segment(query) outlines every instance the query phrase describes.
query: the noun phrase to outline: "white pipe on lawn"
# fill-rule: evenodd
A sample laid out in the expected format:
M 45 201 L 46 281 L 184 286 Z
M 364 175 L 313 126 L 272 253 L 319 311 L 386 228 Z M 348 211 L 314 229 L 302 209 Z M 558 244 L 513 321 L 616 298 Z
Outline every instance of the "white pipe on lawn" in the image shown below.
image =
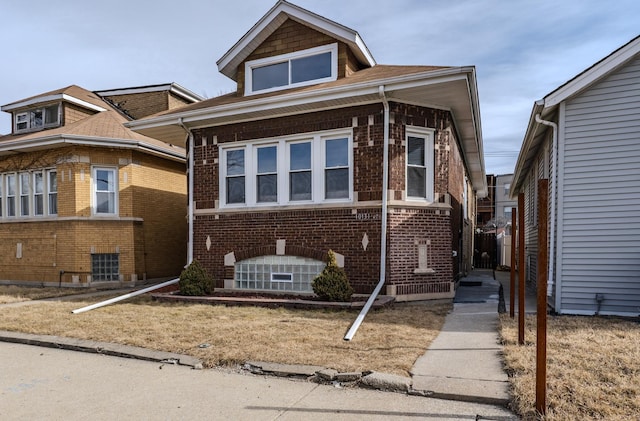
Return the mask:
M 351 340 L 357 331 L 380 291 L 385 282 L 386 270 L 386 256 L 387 212 L 388 170 L 389 127 L 389 105 L 385 93 L 383 84 L 379 88 L 379 92 L 384 108 L 383 168 L 382 206 L 381 242 L 380 263 L 380 273 L 379 282 L 354 322 L 343 339 L 347 341 Z
M 177 278 L 172 280 L 136 291 L 129 293 L 116 297 L 97 303 L 84 307 L 77 309 L 72 311 L 73 314 L 76 314 L 84 312 L 115 303 L 130 298 L 167 286 L 172 285 L 179 282 L 179 278 Z

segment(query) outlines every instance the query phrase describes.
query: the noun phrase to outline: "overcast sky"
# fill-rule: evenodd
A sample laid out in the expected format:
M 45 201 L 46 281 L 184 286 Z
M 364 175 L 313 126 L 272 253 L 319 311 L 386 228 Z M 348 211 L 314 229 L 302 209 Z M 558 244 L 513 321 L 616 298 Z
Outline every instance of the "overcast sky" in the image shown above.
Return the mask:
M 290 0 L 296 4 L 357 31 L 379 64 L 412 65 L 476 66 L 487 173 L 502 174 L 513 172 L 533 103 L 640 33 L 640 0 L 540 0 L 534 1 L 458 0 Z M 3 1 L 0 5 L 0 35 L 4 50 L 0 57 L 0 105 L 75 84 L 92 91 L 175 82 L 206 98 L 233 91 L 234 82 L 218 73 L 216 61 L 275 4 L 276 0 L 107 0 L 98 2 L 82 0 L 32 0 L 26 3 L 21 1 Z M 11 132 L 9 113 L 1 112 L 0 134 Z

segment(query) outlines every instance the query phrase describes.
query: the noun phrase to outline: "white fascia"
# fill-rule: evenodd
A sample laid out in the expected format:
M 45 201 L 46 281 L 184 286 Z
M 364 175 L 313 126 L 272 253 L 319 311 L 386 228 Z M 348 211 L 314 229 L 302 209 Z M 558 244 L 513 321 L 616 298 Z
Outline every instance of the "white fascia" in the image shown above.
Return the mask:
M 549 107 L 557 105 L 561 102 L 585 89 L 623 64 L 635 57 L 640 51 L 640 37 L 636 37 L 635 39 L 623 46 L 572 79 L 549 94 L 544 99 L 544 106 Z
M 201 109 L 141 120 L 126 122 L 125 126 L 137 130 L 159 127 L 172 124 L 178 124 L 182 120 L 186 123 L 196 123 L 201 120 L 216 118 L 267 110 L 306 104 L 313 102 L 321 103 L 329 101 L 355 97 L 373 95 L 379 103 L 378 90 L 380 85 L 384 85 L 387 93 L 391 92 L 397 89 L 409 89 L 415 87 L 438 84 L 466 79 L 471 68 L 449 68 L 439 70 L 371 81 L 358 84 L 340 86 L 332 88 L 314 91 L 296 92 L 282 95 L 259 98 L 253 100 Z M 369 100 L 363 102 L 373 102 Z
M 42 96 L 19 102 L 3 106 L 0 109 L 3 111 L 12 111 L 21 108 L 44 103 L 64 100 L 65 101 L 76 104 L 88 109 L 94 110 L 99 112 L 106 111 L 106 109 L 66 94 L 56 94 L 54 95 Z
M 124 139 L 120 139 L 96 137 L 86 137 L 70 135 L 54 135 L 36 139 L 20 140 L 0 145 L 0 153 L 5 152 L 18 152 L 22 149 L 26 148 L 43 147 L 66 144 L 114 148 L 136 149 L 158 156 L 181 162 L 185 162 L 185 153 L 163 148 L 141 141 Z

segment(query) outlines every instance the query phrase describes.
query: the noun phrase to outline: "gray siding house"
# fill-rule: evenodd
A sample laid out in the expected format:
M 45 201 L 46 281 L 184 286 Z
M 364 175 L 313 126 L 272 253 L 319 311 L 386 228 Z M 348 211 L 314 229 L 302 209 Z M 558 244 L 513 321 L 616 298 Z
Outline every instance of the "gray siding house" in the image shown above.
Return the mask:
M 535 103 L 515 169 L 512 190 L 512 198 L 523 192 L 525 199 L 526 258 L 524 263 L 528 282 L 536 282 L 537 224 L 539 211 L 537 207 L 537 179 L 549 178 L 549 256 L 548 291 L 549 305 L 559 314 L 639 316 L 640 312 L 640 35 Z

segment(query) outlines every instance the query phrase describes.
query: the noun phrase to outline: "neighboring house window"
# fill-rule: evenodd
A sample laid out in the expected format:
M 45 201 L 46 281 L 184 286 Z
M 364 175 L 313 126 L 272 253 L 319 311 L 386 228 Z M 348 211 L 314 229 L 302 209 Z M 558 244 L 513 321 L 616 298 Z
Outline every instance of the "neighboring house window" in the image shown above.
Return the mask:
M 119 254 L 115 253 L 97 253 L 91 255 L 92 273 L 92 281 L 119 281 Z
M 25 112 L 15 113 L 15 132 L 36 130 L 48 127 L 54 127 L 59 125 L 60 117 L 60 104 L 55 104 L 45 107 L 39 107 Z
M 20 216 L 30 216 L 30 202 L 29 198 L 30 188 L 30 173 L 20 173 L 19 175 L 20 197 Z
M 512 218 L 512 207 L 508 206 L 505 206 L 504 209 L 503 214 L 504 212 L 504 216 L 507 222 L 510 222 Z
M 94 214 L 99 215 L 113 215 L 117 214 L 117 169 L 111 168 L 94 167 L 93 172 L 94 184 L 93 182 L 94 194 Z
M 33 175 L 33 199 L 34 215 L 39 216 L 44 215 L 44 178 L 42 172 L 35 172 Z
M 46 214 L 53 215 L 57 215 L 57 195 L 56 170 L 33 170 L 28 172 L 0 174 L 0 217 L 17 217 L 43 216 Z
M 295 256 L 266 255 L 247 259 L 235 263 L 235 272 L 234 287 L 242 289 L 272 290 L 285 291 L 312 292 L 311 282 L 325 268 L 325 263 L 314 259 Z
M 406 159 L 406 180 L 407 198 L 411 200 L 424 200 L 429 202 L 433 202 L 434 192 L 433 180 L 434 174 L 434 153 L 433 130 L 414 128 L 407 128 L 406 143 L 406 148 L 407 152 Z
M 505 184 L 504 187 L 504 194 L 507 198 L 509 196 L 510 188 L 510 184 Z
M 57 172 L 52 170 L 47 171 L 47 180 L 48 202 L 48 211 L 49 215 L 57 215 L 58 211 L 57 200 Z
M 245 95 L 257 93 L 268 92 L 292 87 L 303 86 L 337 79 L 337 44 L 332 44 L 313 48 L 282 55 L 249 61 L 245 65 Z
M 350 134 L 342 132 L 334 135 L 323 133 L 312 135 L 306 135 L 304 139 L 294 137 L 279 140 L 249 142 L 240 147 L 236 143 L 231 147 L 220 146 L 220 181 L 221 207 L 273 205 L 281 205 L 293 203 L 319 203 L 331 201 L 351 201 L 353 170 L 352 143 Z
M 6 187 L 7 195 L 7 217 L 16 217 L 16 175 L 14 174 L 6 174 L 7 189 Z

